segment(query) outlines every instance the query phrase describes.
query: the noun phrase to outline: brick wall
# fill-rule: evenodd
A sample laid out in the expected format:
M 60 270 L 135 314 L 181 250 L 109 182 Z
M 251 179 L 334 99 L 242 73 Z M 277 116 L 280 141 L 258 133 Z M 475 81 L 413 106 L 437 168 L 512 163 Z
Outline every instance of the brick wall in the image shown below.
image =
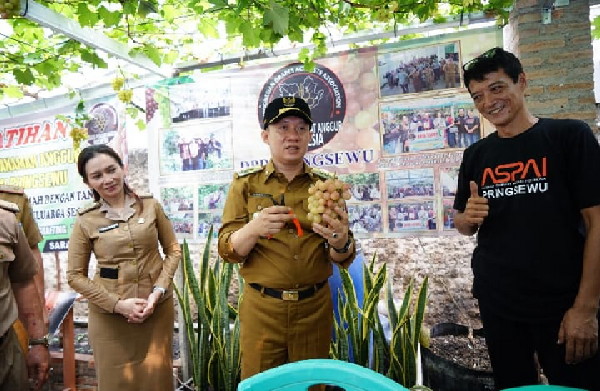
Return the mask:
M 574 118 L 584 120 L 596 131 L 596 111 L 593 90 L 593 57 L 589 16 L 589 1 L 579 0 L 571 0 L 568 5 L 555 8 L 551 11 L 551 23 L 542 25 L 542 8 L 546 1 L 542 0 L 517 0 L 511 14 L 509 26 L 505 30 L 505 47 L 519 55 L 529 81 L 528 100 L 529 107 L 534 115 L 556 118 Z

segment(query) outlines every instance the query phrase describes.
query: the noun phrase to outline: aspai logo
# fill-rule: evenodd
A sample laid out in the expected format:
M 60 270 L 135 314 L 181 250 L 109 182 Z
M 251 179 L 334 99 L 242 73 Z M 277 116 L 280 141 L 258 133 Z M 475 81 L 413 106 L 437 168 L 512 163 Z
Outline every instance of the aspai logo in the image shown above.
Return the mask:
M 262 129 L 264 110 L 270 101 L 278 97 L 289 96 L 299 97 L 305 100 L 311 109 L 311 115 L 313 122 L 311 139 L 308 149 L 310 151 L 320 148 L 329 142 L 337 133 L 340 128 L 345 115 L 346 99 L 343 87 L 337 76 L 330 69 L 316 64 L 314 72 L 310 73 L 305 71 L 303 64 L 295 63 L 284 67 L 275 72 L 265 84 L 259 96 L 258 109 L 259 125 Z
M 483 173 L 481 184 L 483 198 L 496 199 L 528 194 L 539 194 L 547 192 L 549 188 L 547 177 L 547 158 L 543 157 L 539 159 L 532 159 L 499 165 L 494 168 L 486 168 Z
M 488 167 L 484 170 L 481 185 L 482 187 L 491 184 L 501 184 L 531 178 L 544 178 L 547 174 L 546 156 L 537 161 L 534 159 L 530 159 L 525 162 L 519 161 L 512 163 L 499 165 L 492 169 Z

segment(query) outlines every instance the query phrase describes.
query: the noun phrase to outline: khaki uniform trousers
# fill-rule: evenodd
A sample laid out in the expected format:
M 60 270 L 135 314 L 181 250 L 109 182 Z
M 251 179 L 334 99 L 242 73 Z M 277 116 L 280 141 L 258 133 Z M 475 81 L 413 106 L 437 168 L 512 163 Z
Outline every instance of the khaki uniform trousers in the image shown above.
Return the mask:
M 297 301 L 286 301 L 266 295 L 245 284 L 243 296 L 240 306 L 240 332 L 242 379 L 289 362 L 318 358 L 328 358 L 333 324 L 333 312 L 329 284 L 325 285 L 311 297 Z
M 12 326 L 8 331 L 6 336 L 0 345 L 0 391 L 8 391 L 29 390 L 28 373 L 25 358 L 20 346 L 19 341 Z

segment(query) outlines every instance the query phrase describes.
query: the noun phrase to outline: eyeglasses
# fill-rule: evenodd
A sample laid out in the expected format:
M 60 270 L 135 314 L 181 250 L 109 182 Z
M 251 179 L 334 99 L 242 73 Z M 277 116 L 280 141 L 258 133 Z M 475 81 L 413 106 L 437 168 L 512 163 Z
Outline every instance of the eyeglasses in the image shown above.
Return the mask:
M 477 64 L 483 60 L 488 59 L 494 58 L 497 53 L 502 49 L 498 47 L 495 47 L 488 50 L 476 57 L 466 63 L 462 66 L 464 72 L 465 71 L 469 71 L 474 68 Z
M 286 123 L 279 123 L 271 125 L 275 128 L 277 133 L 283 136 L 288 136 L 292 134 L 292 132 L 296 132 L 300 136 L 304 136 L 310 133 L 310 126 L 305 124 L 296 126 Z

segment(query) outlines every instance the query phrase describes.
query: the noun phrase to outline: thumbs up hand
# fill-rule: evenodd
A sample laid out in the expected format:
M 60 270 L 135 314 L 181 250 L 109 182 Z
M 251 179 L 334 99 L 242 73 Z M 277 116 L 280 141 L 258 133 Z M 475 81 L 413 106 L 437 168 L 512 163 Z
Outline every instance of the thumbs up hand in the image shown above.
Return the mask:
M 485 198 L 480 196 L 479 193 L 477 184 L 473 181 L 470 181 L 470 187 L 471 195 L 467 202 L 464 212 L 466 222 L 472 225 L 480 226 L 488 215 L 489 209 L 488 200 Z

